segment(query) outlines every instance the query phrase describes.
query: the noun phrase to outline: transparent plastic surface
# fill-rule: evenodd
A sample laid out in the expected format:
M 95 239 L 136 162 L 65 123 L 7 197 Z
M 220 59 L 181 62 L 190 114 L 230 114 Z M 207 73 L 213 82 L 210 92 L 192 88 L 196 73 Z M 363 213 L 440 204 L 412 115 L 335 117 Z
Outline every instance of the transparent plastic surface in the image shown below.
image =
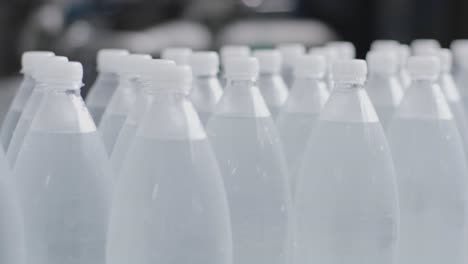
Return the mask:
M 231 214 L 231 220 L 233 236 L 233 255 L 234 263 L 275 263 L 279 264 L 287 263 L 289 258 L 288 245 L 291 220 L 289 179 L 286 162 L 283 154 L 279 136 L 274 123 L 270 116 L 266 105 L 257 87 L 250 81 L 230 81 L 219 104 L 213 116 L 207 124 L 207 131 L 219 163 L 224 180 Z
M 159 263 L 230 264 L 232 260 L 232 244 L 229 219 L 229 212 L 222 180 L 218 166 L 203 128 L 192 105 L 183 94 L 169 91 L 157 92 L 150 108 L 144 118 L 131 145 L 115 190 L 108 240 L 107 262 L 117 264 L 131 263 L 148 264 Z
M 290 93 L 289 97 L 277 119 L 277 127 L 283 144 L 285 156 L 288 162 L 290 174 L 290 186 L 294 195 L 294 193 L 297 175 L 308 140 L 319 115 L 329 96 L 329 92 L 325 83 L 323 80 L 311 78 L 300 78 L 295 81 Z
M 193 86 L 190 93 L 190 99 L 198 113 L 200 119 L 203 125 L 207 125 L 206 124 L 211 115 L 214 110 L 215 106 L 221 98 L 223 91 L 220 83 L 216 76 L 201 76 L 194 79 Z
M 466 158 L 462 146 L 462 142 L 448 105 L 440 88 L 431 81 L 427 80 L 418 80 L 412 82 L 402 102 L 388 128 L 388 138 L 392 151 L 398 180 L 400 199 L 401 217 L 400 256 L 399 263 L 464 263 L 463 254 L 467 250 L 464 242 L 466 235 L 466 211 L 468 199 Z
M 101 121 L 102 116 L 114 93 L 118 85 L 118 75 L 114 73 L 104 73 L 99 74 L 95 82 L 92 86 L 86 98 L 86 103 L 89 110 L 96 124 L 99 125 Z
M 403 96 L 404 91 L 398 79 L 394 76 L 387 76 L 374 73 L 371 73 L 367 81 L 366 85 L 366 89 L 369 96 L 373 104 L 378 115 L 380 122 L 385 130 L 388 124 L 391 119 Z
M 465 153 L 468 153 L 468 117 L 465 111 L 461 97 L 458 89 L 450 73 L 446 72 L 442 72 L 440 76 L 438 82 L 443 93 L 446 99 L 455 121 L 459 131 L 462 140 L 464 145 Z
M 134 138 L 135 138 L 138 126 L 141 122 L 152 103 L 153 95 L 154 95 L 151 89 L 142 89 L 142 90 L 137 97 L 135 104 L 124 123 L 116 141 L 114 148 L 110 157 L 111 163 L 117 176 L 120 172 L 124 161 L 130 147 L 130 145 Z
M 4 150 L 8 149 L 13 133 L 22 114 L 24 108 L 32 93 L 35 83 L 34 79 L 30 75 L 25 75 L 23 80 L 14 98 L 8 111 L 5 116 L 3 124 L 0 131 L 1 138 Z
M 44 97 L 19 153 L 14 173 L 20 195 L 25 222 L 26 234 L 27 263 L 48 264 L 81 263 L 105 263 L 105 249 L 109 202 L 112 185 L 107 155 L 93 121 L 78 90 L 51 90 Z
M 5 264 L 20 264 L 24 263 L 25 253 L 23 219 L 17 194 L 14 182 L 12 182 L 12 176 L 4 155 L 3 150 L 0 150 L 0 229 L 0 263 Z
M 9 147 L 7 151 L 7 158 L 12 168 L 16 167 L 15 166 L 17 157 L 20 150 L 23 144 L 25 136 L 26 136 L 30 129 L 32 121 L 38 110 L 40 106 L 42 100 L 47 88 L 43 83 L 38 83 L 34 89 L 28 101 L 25 106 L 22 114 L 14 131 Z
M 99 127 L 99 131 L 101 134 L 104 145 L 109 156 L 113 151 L 115 143 L 128 115 L 135 103 L 138 92 L 132 77 L 125 74 L 120 78 L 118 87 L 116 89 L 102 117 Z
M 296 198 L 295 252 L 294 256 L 296 263 L 318 263 L 327 264 L 350 263 L 395 263 L 398 231 L 398 201 L 395 175 L 391 156 L 383 130 L 376 116 L 375 111 L 365 91 L 361 85 L 338 83 L 323 110 L 310 138 L 297 182 Z M 359 119 L 356 113 L 361 113 Z
M 257 82 L 257 84 L 264 99 L 270 111 L 273 120 L 275 120 L 281 109 L 288 97 L 289 93 L 288 87 L 286 86 L 285 82 L 280 75 L 274 74 L 268 74 L 264 73 L 259 75 Z

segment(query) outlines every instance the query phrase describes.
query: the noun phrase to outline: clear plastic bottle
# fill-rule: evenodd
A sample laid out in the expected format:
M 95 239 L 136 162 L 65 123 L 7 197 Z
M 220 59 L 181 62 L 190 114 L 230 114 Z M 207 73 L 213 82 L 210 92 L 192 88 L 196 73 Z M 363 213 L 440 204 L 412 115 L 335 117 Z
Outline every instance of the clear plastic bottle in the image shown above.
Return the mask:
M 399 208 L 395 174 L 390 151 L 382 127 L 379 123 L 378 117 L 365 91 L 366 67 L 365 60 L 342 60 L 331 66 L 336 86 L 321 113 L 308 143 L 301 170 L 297 181 L 295 201 L 296 205 L 295 246 L 294 263 L 313 263 L 330 264 L 353 263 L 367 264 L 382 263 L 388 264 L 395 263 L 398 237 Z
M 168 48 L 164 49 L 161 55 L 161 58 L 165 60 L 169 60 L 174 61 L 177 65 L 181 66 L 185 65 L 189 65 L 190 61 L 190 58 L 192 54 L 192 50 L 190 48 L 178 47 L 170 47 L 172 48 Z
M 161 83 L 161 79 L 165 77 L 160 75 L 166 73 L 165 69 L 172 66 L 176 66 L 174 62 L 169 60 L 155 59 L 151 60 L 143 60 L 136 66 L 141 75 L 134 81 L 140 88 L 140 92 L 139 92 L 134 105 L 129 113 L 127 118 L 124 123 L 116 141 L 115 146 L 110 156 L 111 163 L 114 169 L 115 175 L 118 177 L 121 171 L 122 166 L 129 149 L 130 145 L 136 134 L 138 126 L 152 103 L 155 89 L 159 89 L 165 83 Z
M 294 79 L 294 66 L 296 58 L 301 55 L 305 55 L 305 49 L 304 45 L 297 43 L 284 43 L 286 44 L 281 44 L 277 46 L 277 48 L 281 54 L 282 60 L 282 65 L 281 74 L 288 88 L 292 86 Z
M 118 136 L 124 123 L 130 111 L 133 107 L 138 93 L 138 87 L 134 82 L 135 78 L 139 77 L 138 66 L 142 61 L 151 59 L 151 55 L 139 54 L 130 54 L 120 59 L 119 72 L 119 83 L 102 117 L 101 123 L 99 125 L 99 130 L 101 134 L 106 151 L 110 155 L 112 152 Z
M 207 132 L 216 154 L 224 180 L 230 209 L 233 238 L 233 258 L 235 264 L 249 264 L 258 263 L 281 264 L 287 263 L 288 259 L 289 227 L 291 223 L 290 189 L 288 184 L 289 176 L 279 137 L 274 122 L 255 82 L 258 72 L 258 62 L 256 58 L 245 57 L 229 59 L 226 65 L 228 84 L 214 114 L 207 124 Z
M 398 72 L 398 54 L 390 50 L 385 50 L 383 51 L 372 51 L 367 54 L 367 61 L 369 69 L 369 75 L 366 84 L 366 90 L 371 100 L 378 115 L 380 122 L 385 130 L 399 104 L 403 96 L 404 92 L 397 74 Z
M 397 175 L 399 191 L 401 220 L 400 229 L 400 243 L 399 263 L 403 264 L 424 263 L 448 263 L 459 264 L 464 263 L 463 256 L 466 249 L 466 209 L 468 205 L 468 175 L 466 160 L 462 142 L 453 116 L 441 90 L 436 81 L 440 71 L 439 61 L 436 57 L 426 56 L 410 57 L 407 68 L 412 78 L 412 82 L 388 128 L 387 134 L 392 151 Z
M 203 125 L 206 125 L 209 118 L 210 118 L 215 106 L 221 98 L 223 92 L 220 81 L 218 79 L 217 75 L 219 71 L 219 55 L 215 52 L 206 51 L 204 52 L 196 52 L 191 56 L 190 63 L 194 76 L 194 79 L 191 91 L 189 96 L 196 110 Z
M 295 67 L 295 80 L 291 89 L 289 97 L 277 119 L 277 127 L 283 144 L 285 156 L 288 162 L 290 174 L 290 186 L 294 195 L 297 175 L 309 137 L 314 127 L 319 115 L 329 96 L 329 91 L 325 81 L 327 69 L 326 59 L 322 56 L 314 55 L 303 55 L 297 59 Z
M 425 55 L 425 54 L 437 52 L 441 47 L 440 43 L 437 40 L 433 39 L 416 39 L 411 42 L 411 49 L 413 54 L 416 55 Z
M 280 74 L 282 62 L 282 60 L 280 52 L 276 50 L 258 50 L 253 53 L 255 58 L 257 58 L 259 65 L 259 74 L 257 84 L 262 95 L 270 111 L 273 120 L 275 120 L 285 102 L 289 95 L 289 90 Z
M 187 98 L 190 87 L 191 72 L 188 66 L 177 66 L 166 69 L 164 85 L 156 88 L 153 103 L 141 123 L 123 166 L 123 170 L 115 190 L 108 237 L 107 263 L 120 264 L 136 263 L 143 264 L 165 263 L 220 264 L 232 264 L 232 243 L 229 219 L 229 211 L 221 175 L 214 155 L 202 125 L 193 106 Z M 155 75 L 161 74 L 158 70 Z
M 97 65 L 98 75 L 86 98 L 86 104 L 96 124 L 99 125 L 103 114 L 113 95 L 118 85 L 118 68 L 121 63 L 121 58 L 129 54 L 128 50 L 116 49 L 101 49 L 97 55 Z
M 55 61 L 47 63 L 37 74 L 37 79 L 46 84 L 47 89 L 18 157 L 14 173 L 16 179 L 25 221 L 25 227 L 27 258 L 25 263 L 50 264 L 79 263 L 105 263 L 105 250 L 110 192 L 112 186 L 109 163 L 100 136 L 80 94 L 83 70 L 80 63 Z
M 25 136 L 26 136 L 30 129 L 32 121 L 37 112 L 42 101 L 44 95 L 46 91 L 47 87 L 40 79 L 35 81 L 40 83 L 34 86 L 32 93 L 27 102 L 15 129 L 6 155 L 8 161 L 11 167 L 14 168 L 18 154 L 23 144 Z M 65 57 L 61 56 L 53 56 L 44 61 L 45 65 L 50 62 L 57 61 L 67 62 L 69 60 Z
M 441 49 L 438 54 L 441 66 L 441 72 L 439 76 L 438 82 L 443 93 L 444 94 L 453 116 L 459 130 L 460 135 L 463 141 L 465 153 L 468 153 L 468 117 L 465 110 L 458 88 L 455 83 L 453 77 L 451 73 L 452 63 L 452 53 L 447 49 Z
M 33 76 L 35 69 L 44 65 L 44 60 L 55 55 L 53 52 L 43 51 L 29 51 L 22 54 L 22 68 L 21 72 L 23 75 L 23 80 L 12 102 L 6 115 L 2 126 L 0 132 L 1 139 L 4 150 L 8 149 L 14 131 L 21 115 L 28 100 L 32 93 L 35 82 Z

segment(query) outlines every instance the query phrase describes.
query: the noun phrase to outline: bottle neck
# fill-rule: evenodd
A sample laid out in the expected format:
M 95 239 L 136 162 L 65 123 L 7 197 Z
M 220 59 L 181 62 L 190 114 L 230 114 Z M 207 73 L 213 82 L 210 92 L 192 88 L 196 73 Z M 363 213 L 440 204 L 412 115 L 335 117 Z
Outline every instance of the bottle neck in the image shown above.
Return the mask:
M 144 117 L 138 130 L 137 135 L 141 137 L 162 140 L 200 140 L 206 138 L 206 134 L 197 114 L 192 104 L 188 99 L 185 93 L 178 90 L 168 89 L 154 89 L 154 96 L 150 107 Z
M 269 117 L 270 113 L 266 104 L 254 80 L 237 80 L 228 80 L 228 82 L 223 95 L 215 110 L 215 115 L 242 117 L 251 117 L 255 118 L 262 117 Z
M 325 121 L 345 123 L 378 123 L 379 121 L 375 110 L 366 92 L 362 83 L 341 82 L 337 81 L 333 90 L 333 91 L 320 116 L 320 119 Z
M 452 114 L 444 95 L 438 84 L 434 80 L 428 79 L 413 79 L 401 103 L 397 112 L 397 117 L 404 119 L 427 120 L 439 120 L 441 119 L 448 120 L 452 119 Z

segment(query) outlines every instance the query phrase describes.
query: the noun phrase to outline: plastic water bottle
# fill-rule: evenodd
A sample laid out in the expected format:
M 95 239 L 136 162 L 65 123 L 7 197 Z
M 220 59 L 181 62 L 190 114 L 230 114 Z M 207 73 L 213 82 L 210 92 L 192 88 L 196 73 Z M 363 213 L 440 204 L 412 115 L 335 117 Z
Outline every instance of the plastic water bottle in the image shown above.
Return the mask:
M 458 89 L 454 81 L 453 77 L 451 73 L 452 63 L 452 53 L 447 49 L 441 49 L 437 54 L 439 58 L 441 66 L 441 70 L 438 82 L 443 93 L 444 94 L 457 126 L 464 145 L 465 153 L 468 153 L 468 118 L 464 108 L 462 100 Z
M 254 58 L 245 57 L 241 58 L 232 58 L 227 61 L 226 68 L 228 83 L 223 95 L 207 125 L 207 132 L 216 154 L 224 180 L 230 209 L 233 238 L 233 257 L 234 263 L 250 264 L 257 263 L 282 264 L 287 263 L 288 259 L 289 226 L 291 222 L 289 178 L 285 159 L 283 155 L 279 137 L 274 122 L 255 82 L 258 74 L 258 61 Z
M 378 117 L 365 91 L 366 67 L 365 60 L 343 60 L 334 64 L 332 68 L 336 86 L 322 111 L 309 141 L 297 183 L 296 196 L 295 263 L 314 263 L 329 264 L 352 263 L 370 264 L 375 263 L 395 264 L 398 235 L 398 197 L 394 169 L 389 148 L 382 127 L 379 123 Z
M 25 220 L 25 226 L 27 257 L 26 263 L 49 264 L 80 263 L 105 263 L 105 250 L 110 192 L 112 184 L 107 156 L 99 134 L 80 94 L 83 70 L 81 64 L 76 62 L 59 62 L 55 61 L 47 64 L 38 71 L 37 78 L 46 85 L 47 89 L 18 158 L 14 173 L 21 199 L 21 203 Z
M 281 44 L 277 46 L 277 48 L 281 54 L 282 60 L 282 65 L 281 74 L 288 88 L 292 86 L 294 79 L 294 67 L 296 58 L 300 56 L 305 54 L 305 49 L 304 45 L 297 43 L 284 43 L 286 44 Z
M 404 92 L 399 80 L 397 73 L 398 73 L 398 55 L 390 50 L 386 51 L 372 51 L 367 54 L 367 61 L 369 68 L 369 76 L 366 85 L 366 89 L 378 115 L 380 122 L 385 130 L 401 100 Z
M 116 141 L 115 146 L 110 156 L 111 162 L 117 177 L 119 176 L 122 166 L 131 144 L 136 135 L 137 129 L 142 120 L 152 103 L 155 91 L 165 85 L 164 80 L 165 76 L 160 76 L 167 72 L 166 68 L 176 65 L 173 61 L 154 59 L 152 60 L 143 60 L 134 68 L 140 72 L 140 76 L 135 81 L 136 85 L 140 86 L 140 90 L 136 99 L 135 103 L 123 125 Z
M 371 45 L 371 50 L 374 51 L 391 50 L 395 50 L 399 49 L 400 45 L 400 43 L 399 42 L 395 40 L 385 39 L 380 39 L 378 40 L 374 40 Z
M 166 69 L 164 85 L 155 88 L 154 100 L 138 129 L 123 166 L 123 172 L 116 187 L 111 214 L 107 254 L 107 263 L 120 264 L 136 263 L 143 264 L 166 263 L 219 264 L 230 264 L 232 260 L 232 243 L 227 202 L 221 175 L 214 155 L 202 125 L 192 104 L 186 97 L 191 87 L 191 72 L 187 66 Z M 154 75 L 161 75 L 158 69 Z
M 184 65 L 189 65 L 191 54 L 192 56 L 192 51 L 190 48 L 178 47 L 170 47 L 172 48 L 167 48 L 162 51 L 161 57 L 162 59 L 174 61 L 176 64 L 181 66 Z
M 284 153 L 289 165 L 290 175 L 290 186 L 294 195 L 297 175 L 309 137 L 314 127 L 319 115 L 329 96 L 329 91 L 326 84 L 326 77 L 327 67 L 326 60 L 323 56 L 311 55 L 303 55 L 296 60 L 295 71 L 295 80 L 291 89 L 290 95 L 277 119 L 277 125 L 284 149 Z
M 429 53 L 433 53 L 440 49 L 441 47 L 440 43 L 437 40 L 433 39 L 416 39 L 411 42 L 411 49 L 413 54 L 416 55 L 424 55 Z
M 440 88 L 436 82 L 440 69 L 439 60 L 435 57 L 419 57 L 410 57 L 407 67 L 412 79 L 411 85 L 406 92 L 394 118 L 389 125 L 387 133 L 392 151 L 399 185 L 401 222 L 400 229 L 400 256 L 399 263 L 403 264 L 416 263 L 464 263 L 463 254 L 466 249 L 464 242 L 466 238 L 466 211 L 468 200 L 468 175 L 465 155 L 461 138 L 449 107 Z
M 220 81 L 217 76 L 219 71 L 219 55 L 215 52 L 206 51 L 204 52 L 195 52 L 190 59 L 190 65 L 194 75 L 194 79 L 191 91 L 189 97 L 198 113 L 200 119 L 203 125 L 205 125 L 213 112 L 215 106 L 221 98 L 223 92 Z
M 121 58 L 129 54 L 128 50 L 116 49 L 101 49 L 97 55 L 97 65 L 98 75 L 96 80 L 91 87 L 86 99 L 86 104 L 96 124 L 99 125 L 103 114 L 113 95 L 118 85 L 118 68 L 121 63 Z
M 356 56 L 356 49 L 354 45 L 350 42 L 346 41 L 333 41 L 326 44 L 326 47 L 336 50 L 338 54 L 338 58 L 342 60 L 345 59 L 354 59 Z
M 44 60 L 55 55 L 53 52 L 41 51 L 29 51 L 22 54 L 22 68 L 23 80 L 17 92 L 5 117 L 0 133 L 3 146 L 5 150 L 9 147 L 10 141 L 26 103 L 31 95 L 35 82 L 33 77 L 33 73 L 37 67 L 42 67 L 44 64 Z
M 12 176 L 4 155 L 3 150 L 0 150 L 0 229 L 1 236 L 0 241 L 0 263 L 5 264 L 20 264 L 24 263 L 25 257 L 24 230 L 23 219 L 17 193 L 13 182 L 12 181 Z
M 110 101 L 102 117 L 101 123 L 99 125 L 99 130 L 102 136 L 103 142 L 108 154 L 112 153 L 116 141 L 122 127 L 130 111 L 133 107 L 138 93 L 139 93 L 138 88 L 133 81 L 139 76 L 138 66 L 142 61 L 151 59 L 151 55 L 139 54 L 130 54 L 120 59 L 119 72 L 119 84 Z
M 47 91 L 47 85 L 41 80 L 35 80 L 40 84 L 36 84 L 33 89 L 32 93 L 28 100 L 26 104 L 12 136 L 10 144 L 6 156 L 12 168 L 16 167 L 15 166 L 17 157 L 19 152 L 23 145 L 24 139 L 29 131 L 32 123 L 32 121 L 38 111 L 44 95 Z M 55 61 L 62 62 L 66 62 L 69 60 L 65 57 L 61 56 L 54 56 L 44 60 L 43 66 Z M 33 75 L 35 79 L 36 78 L 34 73 Z
M 253 55 L 257 58 L 259 65 L 259 76 L 257 82 L 257 84 L 264 99 L 270 111 L 272 118 L 275 120 L 281 109 L 288 97 L 289 91 L 280 73 L 282 61 L 280 52 L 276 50 L 257 50 Z

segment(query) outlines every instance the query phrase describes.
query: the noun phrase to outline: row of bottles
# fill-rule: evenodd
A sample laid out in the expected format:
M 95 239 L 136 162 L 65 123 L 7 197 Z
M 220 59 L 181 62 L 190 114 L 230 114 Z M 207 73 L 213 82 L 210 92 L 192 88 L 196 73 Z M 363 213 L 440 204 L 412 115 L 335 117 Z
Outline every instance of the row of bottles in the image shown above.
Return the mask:
M 372 263 L 463 263 L 466 259 L 466 237 L 468 122 L 462 93 L 458 90 L 466 77 L 464 58 L 468 58 L 468 42 L 454 42 L 454 64 L 451 53 L 432 40 L 416 40 L 410 48 L 393 41 L 375 41 L 365 60 L 356 60 L 354 46 L 347 42 L 334 42 L 307 52 L 301 44 L 284 44 L 273 50 L 251 50 L 243 46 L 226 46 L 221 51 L 221 61 L 216 52 L 194 52 L 185 48 L 172 48 L 163 52 L 161 60 L 123 50 L 101 50 L 97 57 L 99 75 L 85 103 L 80 94 L 83 71 L 81 64 L 47 52 L 28 52 L 23 55 L 23 80 L 0 133 L 7 157 L 0 150 L 0 211 L 0 230 L 6 239 L 0 245 L 0 261 L 6 264 L 157 263 L 298 263 Z

